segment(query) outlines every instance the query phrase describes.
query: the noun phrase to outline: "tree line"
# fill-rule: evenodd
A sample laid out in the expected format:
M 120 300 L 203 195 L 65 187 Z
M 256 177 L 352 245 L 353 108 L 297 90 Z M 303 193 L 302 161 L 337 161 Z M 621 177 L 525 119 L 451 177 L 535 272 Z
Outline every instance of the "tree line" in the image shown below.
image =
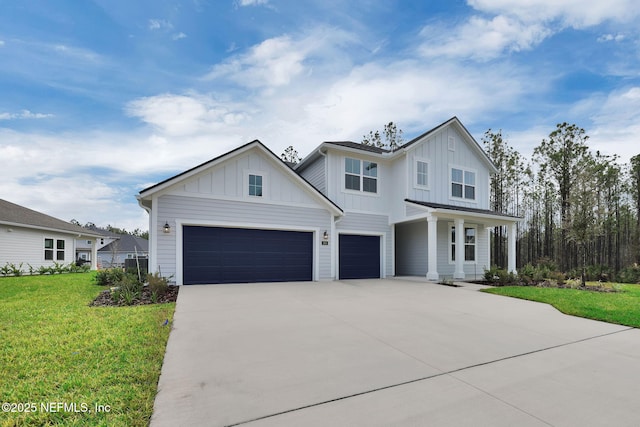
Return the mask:
M 566 122 L 560 124 L 534 149 L 532 158 L 527 160 L 509 145 L 500 131 L 487 130 L 482 139 L 485 150 L 499 171 L 491 180 L 491 209 L 524 218 L 518 226 L 517 246 L 517 265 L 549 263 L 565 273 L 583 277 L 588 268 L 590 275 L 612 276 L 635 263 L 640 263 L 640 155 L 633 156 L 629 163 L 621 163 L 618 155 L 605 155 L 588 147 L 589 138 L 584 129 Z M 496 227 L 492 242 L 492 262 L 501 267 L 506 266 L 506 227 Z

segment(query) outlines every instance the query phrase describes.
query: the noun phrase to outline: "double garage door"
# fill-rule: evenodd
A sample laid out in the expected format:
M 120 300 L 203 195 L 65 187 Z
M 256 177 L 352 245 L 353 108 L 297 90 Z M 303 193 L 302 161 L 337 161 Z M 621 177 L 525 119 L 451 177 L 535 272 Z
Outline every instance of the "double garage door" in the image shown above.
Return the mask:
M 185 284 L 209 284 L 296 281 L 313 281 L 313 232 L 308 232 L 192 226 L 183 226 L 183 279 Z
M 313 232 L 192 226 L 183 226 L 183 279 L 185 284 L 209 284 L 302 281 L 313 281 Z M 348 234 L 339 234 L 339 279 L 380 278 L 380 237 Z

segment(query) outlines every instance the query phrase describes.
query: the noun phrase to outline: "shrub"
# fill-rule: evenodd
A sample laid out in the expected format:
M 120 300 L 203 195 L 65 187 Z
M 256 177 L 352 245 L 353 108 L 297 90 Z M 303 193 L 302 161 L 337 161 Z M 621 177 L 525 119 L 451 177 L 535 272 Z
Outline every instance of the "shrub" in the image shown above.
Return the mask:
M 484 275 L 484 279 L 489 282 L 494 284 L 498 283 L 502 285 L 517 283 L 518 280 L 516 275 L 503 269 L 496 266 L 492 266 L 491 268 L 485 271 Z
M 163 277 L 157 271 L 156 273 L 147 275 L 147 279 L 149 288 L 151 295 L 152 302 L 157 302 L 158 298 L 164 296 L 168 289 L 168 284 L 169 278 Z
M 638 264 L 634 264 L 634 265 L 626 267 L 619 272 L 617 277 L 617 281 L 624 283 L 640 283 L 640 267 Z
M 96 284 L 100 286 L 111 286 L 109 287 L 117 286 L 119 282 L 121 282 L 125 276 L 124 270 L 117 268 L 111 268 L 98 271 L 94 279 Z
M 111 295 L 113 300 L 119 304 L 124 305 L 132 305 L 136 300 L 140 298 L 142 290 L 142 283 L 138 281 L 137 276 L 130 274 L 126 274 L 120 270 L 122 276 L 112 289 Z
M 536 264 L 537 268 L 545 269 L 548 271 L 557 271 L 558 269 L 558 265 L 551 259 L 547 257 L 544 257 L 539 259 L 538 260 Z

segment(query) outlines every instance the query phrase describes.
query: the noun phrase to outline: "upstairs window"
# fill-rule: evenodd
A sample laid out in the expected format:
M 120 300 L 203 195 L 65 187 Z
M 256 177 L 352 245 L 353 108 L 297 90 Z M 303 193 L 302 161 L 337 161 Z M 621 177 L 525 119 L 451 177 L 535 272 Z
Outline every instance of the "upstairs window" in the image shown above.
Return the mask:
M 429 186 L 428 173 L 429 163 L 425 161 L 416 160 L 416 169 L 415 184 L 417 187 L 421 187 L 425 188 Z
M 262 176 L 260 175 L 249 174 L 249 195 L 251 196 L 262 197 L 263 193 L 263 183 Z
M 345 189 L 349 190 L 360 191 L 371 193 L 377 193 L 377 163 L 368 161 L 362 161 L 358 159 L 349 158 L 345 158 Z
M 457 168 L 451 168 L 451 197 L 475 201 L 476 180 L 476 176 L 475 172 L 465 170 Z

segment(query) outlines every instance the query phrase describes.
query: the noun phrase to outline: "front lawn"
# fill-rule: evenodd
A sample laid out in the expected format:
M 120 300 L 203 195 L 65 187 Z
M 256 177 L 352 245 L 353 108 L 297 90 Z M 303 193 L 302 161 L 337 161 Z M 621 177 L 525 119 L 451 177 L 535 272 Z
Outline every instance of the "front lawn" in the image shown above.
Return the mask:
M 485 289 L 484 292 L 546 303 L 550 304 L 563 313 L 576 316 L 634 327 L 640 327 L 640 285 L 620 284 L 621 292 L 600 292 L 570 289 L 546 288 L 530 286 L 508 286 Z
M 94 273 L 0 278 L 0 404 L 4 404 L 0 413 L 0 426 L 80 425 L 147 426 L 150 419 L 174 309 L 176 303 L 128 307 L 89 307 L 88 305 L 103 288 L 92 284 Z

